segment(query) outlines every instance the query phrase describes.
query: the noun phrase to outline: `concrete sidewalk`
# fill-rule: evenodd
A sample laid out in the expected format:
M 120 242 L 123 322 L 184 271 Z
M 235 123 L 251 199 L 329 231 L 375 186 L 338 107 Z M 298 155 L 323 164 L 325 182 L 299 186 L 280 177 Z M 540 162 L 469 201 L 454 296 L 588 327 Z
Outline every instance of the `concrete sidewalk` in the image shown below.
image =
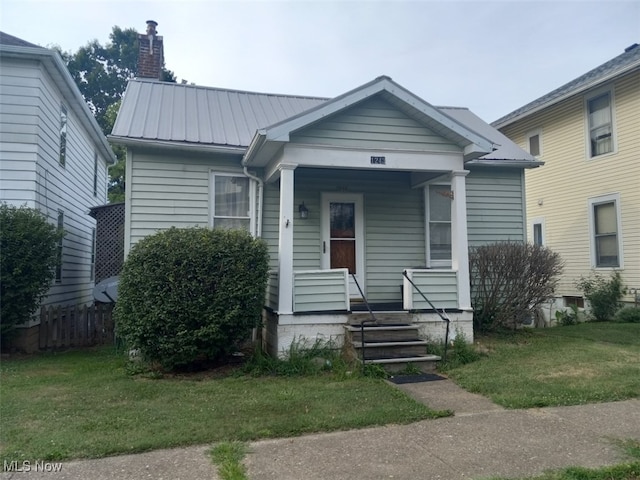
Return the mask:
M 593 467 L 619 463 L 625 460 L 622 452 L 615 444 L 616 439 L 640 439 L 640 399 L 591 405 L 522 410 L 505 410 L 481 396 L 466 392 L 448 380 L 396 386 L 434 409 L 453 409 L 454 417 L 424 421 L 408 425 L 396 425 L 255 442 L 251 444 L 245 461 L 251 480 L 378 479 L 466 479 L 493 476 L 526 476 L 538 474 L 547 469 L 555 469 L 573 465 Z M 138 454 L 63 463 L 61 472 L 1 473 L 0 480 L 67 480 L 74 479 L 117 480 L 157 479 L 215 480 L 219 477 L 207 453 L 210 446 L 199 446 Z

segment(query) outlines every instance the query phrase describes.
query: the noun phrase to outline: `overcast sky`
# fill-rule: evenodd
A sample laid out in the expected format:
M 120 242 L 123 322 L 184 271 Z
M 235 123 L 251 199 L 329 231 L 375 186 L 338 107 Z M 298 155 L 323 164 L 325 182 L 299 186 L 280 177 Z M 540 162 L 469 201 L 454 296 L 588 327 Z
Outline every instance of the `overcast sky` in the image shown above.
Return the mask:
M 126 0 L 0 0 L 0 30 L 41 46 L 59 45 L 63 50 L 74 51 L 94 38 L 105 44 L 114 25 L 144 32 L 147 19 L 158 21 L 158 33 L 164 37 L 165 65 L 181 79 L 202 85 L 243 90 L 328 97 L 334 97 L 384 74 L 434 105 L 466 106 L 489 123 L 618 55 L 628 46 L 640 42 L 640 0 L 626 1 L 437 1 L 308 1 Z

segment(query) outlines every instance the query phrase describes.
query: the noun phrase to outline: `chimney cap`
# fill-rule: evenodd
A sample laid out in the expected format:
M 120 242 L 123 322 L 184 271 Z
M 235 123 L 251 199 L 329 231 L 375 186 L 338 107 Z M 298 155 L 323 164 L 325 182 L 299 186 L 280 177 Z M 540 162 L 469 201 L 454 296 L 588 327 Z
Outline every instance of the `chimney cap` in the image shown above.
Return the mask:
M 156 33 L 156 28 L 158 24 L 156 21 L 152 20 L 148 20 L 146 21 L 147 27 L 147 31 L 145 32 L 149 35 L 155 35 Z

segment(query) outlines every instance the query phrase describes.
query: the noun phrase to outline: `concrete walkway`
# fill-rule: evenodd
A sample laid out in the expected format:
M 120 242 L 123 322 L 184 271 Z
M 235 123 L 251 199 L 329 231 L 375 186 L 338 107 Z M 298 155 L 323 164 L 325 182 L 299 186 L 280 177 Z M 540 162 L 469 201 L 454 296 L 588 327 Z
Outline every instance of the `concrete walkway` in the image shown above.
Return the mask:
M 251 480 L 378 479 L 469 479 L 501 475 L 513 477 L 537 475 L 547 469 L 555 469 L 573 465 L 595 467 L 624 462 L 623 452 L 614 444 L 616 439 L 640 439 L 640 399 L 591 405 L 521 410 L 505 410 L 481 396 L 466 392 L 448 380 L 399 385 L 400 389 L 434 409 L 452 409 L 456 414 L 452 417 L 418 422 L 410 425 L 396 425 L 255 442 L 251 444 L 245 462 Z M 92 460 L 65 462 L 58 473 L 32 471 L 28 473 L 1 473 L 0 480 L 40 479 L 44 480 L 81 479 L 110 480 L 168 479 L 175 480 L 215 480 L 219 477 L 207 454 L 209 446 L 199 446 Z

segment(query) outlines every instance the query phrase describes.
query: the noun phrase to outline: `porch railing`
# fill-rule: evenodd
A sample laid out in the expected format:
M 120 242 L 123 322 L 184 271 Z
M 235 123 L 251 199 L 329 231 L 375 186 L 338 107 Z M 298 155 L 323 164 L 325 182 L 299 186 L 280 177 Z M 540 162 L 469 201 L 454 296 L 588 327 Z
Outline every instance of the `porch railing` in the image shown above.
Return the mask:
M 330 270 L 318 270 L 294 271 L 294 280 L 293 278 L 294 291 L 293 308 L 294 312 L 335 311 L 346 311 L 350 310 L 348 269 L 332 269 Z

